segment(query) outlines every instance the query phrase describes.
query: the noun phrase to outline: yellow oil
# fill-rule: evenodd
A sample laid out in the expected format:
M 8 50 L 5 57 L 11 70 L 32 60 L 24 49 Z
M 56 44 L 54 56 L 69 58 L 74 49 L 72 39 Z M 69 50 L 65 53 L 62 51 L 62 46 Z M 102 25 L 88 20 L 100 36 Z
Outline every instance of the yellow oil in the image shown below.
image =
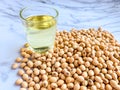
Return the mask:
M 27 38 L 30 45 L 35 51 L 41 52 L 46 50 L 50 48 L 53 48 L 54 47 L 54 43 L 56 31 L 56 19 L 55 21 L 54 17 L 47 15 L 41 15 L 37 16 L 30 16 L 26 18 L 27 35 Z
M 32 29 L 39 30 L 46 30 L 46 29 L 51 27 L 55 25 L 56 24 L 56 20 L 55 22 L 54 17 L 47 15 L 41 15 L 39 16 L 31 16 L 27 18 L 26 17 L 27 25 L 28 27 Z

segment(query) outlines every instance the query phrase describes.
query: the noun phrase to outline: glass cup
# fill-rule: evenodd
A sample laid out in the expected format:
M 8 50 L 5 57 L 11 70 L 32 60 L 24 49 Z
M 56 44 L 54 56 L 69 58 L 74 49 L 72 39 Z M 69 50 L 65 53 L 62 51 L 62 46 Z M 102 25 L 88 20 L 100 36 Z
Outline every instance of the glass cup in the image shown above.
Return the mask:
M 40 52 L 38 53 L 44 52 L 50 49 L 53 49 L 54 48 L 54 44 L 56 33 L 57 24 L 58 12 L 56 9 L 48 7 L 42 6 L 37 6 L 33 7 L 23 8 L 20 12 L 20 16 L 25 27 L 26 34 L 27 36 L 27 40 L 30 46 L 29 48 L 36 52 Z

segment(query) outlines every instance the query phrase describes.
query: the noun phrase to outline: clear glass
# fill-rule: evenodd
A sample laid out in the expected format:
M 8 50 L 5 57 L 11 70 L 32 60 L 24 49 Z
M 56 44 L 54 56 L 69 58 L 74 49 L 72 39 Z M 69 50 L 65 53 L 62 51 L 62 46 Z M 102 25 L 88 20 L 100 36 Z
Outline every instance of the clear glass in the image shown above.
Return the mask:
M 27 40 L 30 45 L 30 47 L 28 47 L 36 52 L 44 52 L 50 49 L 53 49 L 54 45 L 54 44 L 56 33 L 57 24 L 58 12 L 56 9 L 48 7 L 42 6 L 35 6 L 37 7 L 33 7 L 23 8 L 20 12 L 20 16 L 25 27 L 26 34 L 27 36 Z

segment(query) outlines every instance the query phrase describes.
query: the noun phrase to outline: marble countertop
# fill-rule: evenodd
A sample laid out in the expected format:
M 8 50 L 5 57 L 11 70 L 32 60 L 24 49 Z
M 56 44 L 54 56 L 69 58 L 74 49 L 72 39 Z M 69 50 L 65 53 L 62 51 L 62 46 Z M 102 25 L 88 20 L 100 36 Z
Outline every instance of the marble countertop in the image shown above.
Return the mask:
M 62 30 L 65 29 L 69 31 L 72 28 L 82 29 L 83 28 L 89 28 L 93 27 L 94 28 L 98 28 L 100 25 L 104 29 L 112 33 L 119 42 L 120 42 L 120 36 L 119 38 L 120 32 L 120 0 L 58 0 L 60 1 L 56 0 L 1 0 L 0 3 L 0 90 L 19 90 L 19 87 L 15 86 L 14 83 L 15 81 L 18 77 L 16 73 L 17 73 L 17 70 L 11 70 L 11 64 L 14 62 L 15 58 L 19 56 L 19 50 L 23 45 L 26 41 L 25 31 L 24 33 L 23 28 L 19 16 L 19 12 L 21 8 L 31 6 L 31 4 L 34 5 L 39 5 L 48 6 L 56 8 L 59 12 L 58 26 L 58 30 Z

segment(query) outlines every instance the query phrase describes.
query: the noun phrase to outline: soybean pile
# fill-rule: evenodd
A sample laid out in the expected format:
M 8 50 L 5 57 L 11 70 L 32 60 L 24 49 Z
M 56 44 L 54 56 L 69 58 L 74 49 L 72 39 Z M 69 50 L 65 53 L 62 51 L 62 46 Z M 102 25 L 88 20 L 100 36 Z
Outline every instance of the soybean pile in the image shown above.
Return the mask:
M 112 34 L 99 28 L 96 30 L 93 28 L 91 28 L 87 30 L 79 30 L 73 29 L 69 32 L 68 32 L 64 30 L 56 33 L 55 44 L 54 49 L 50 50 L 45 53 L 36 53 L 28 49 L 28 44 L 27 44 L 19 50 L 22 57 L 18 57 L 13 64 L 12 67 L 14 69 L 18 68 L 18 75 L 21 77 L 16 80 L 15 84 L 19 86 L 20 86 L 20 90 L 120 90 L 120 45 L 117 41 Z

